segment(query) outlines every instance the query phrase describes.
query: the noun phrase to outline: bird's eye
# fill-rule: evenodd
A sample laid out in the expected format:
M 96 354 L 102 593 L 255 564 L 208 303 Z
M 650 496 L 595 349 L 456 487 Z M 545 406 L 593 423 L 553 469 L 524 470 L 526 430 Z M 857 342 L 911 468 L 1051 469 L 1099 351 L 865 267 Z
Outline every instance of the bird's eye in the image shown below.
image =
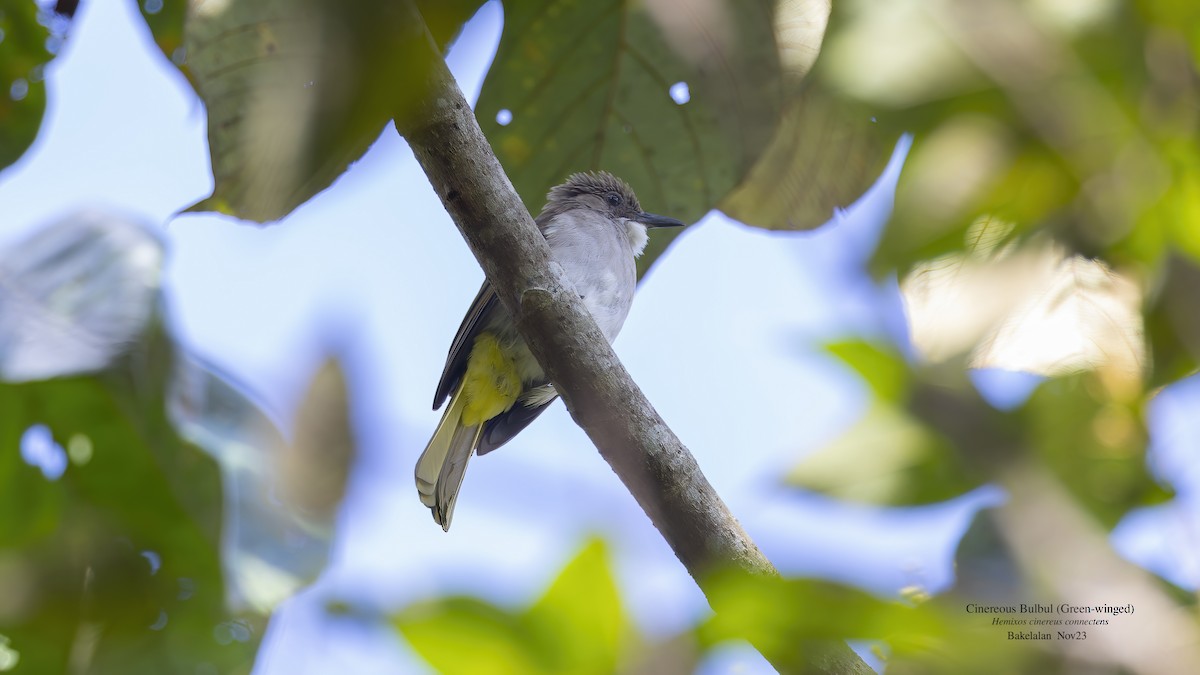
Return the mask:
M 606 195 L 606 199 L 609 204 L 613 206 L 619 206 L 622 201 L 621 197 L 616 193 L 609 193 Z

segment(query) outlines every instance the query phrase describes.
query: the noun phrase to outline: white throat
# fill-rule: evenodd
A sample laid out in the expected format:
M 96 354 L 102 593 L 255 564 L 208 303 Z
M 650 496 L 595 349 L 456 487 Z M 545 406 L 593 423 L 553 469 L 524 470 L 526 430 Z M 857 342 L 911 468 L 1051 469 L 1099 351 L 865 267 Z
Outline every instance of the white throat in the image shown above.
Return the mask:
M 629 219 L 624 219 L 624 223 L 627 237 L 635 257 L 641 256 L 648 242 L 648 236 L 646 227 L 642 223 Z

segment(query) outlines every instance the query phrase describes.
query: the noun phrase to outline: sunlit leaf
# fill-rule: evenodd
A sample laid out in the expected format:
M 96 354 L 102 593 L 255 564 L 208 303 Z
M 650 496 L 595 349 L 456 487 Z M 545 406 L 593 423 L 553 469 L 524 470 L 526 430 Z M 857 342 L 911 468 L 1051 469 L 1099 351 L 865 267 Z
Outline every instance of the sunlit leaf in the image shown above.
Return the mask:
M 610 561 L 602 541 L 593 540 L 565 567 L 544 595 L 527 612 L 525 619 L 542 650 L 552 656 L 555 672 L 606 673 L 615 671 L 627 627 Z
M 518 616 L 479 600 L 459 597 L 412 605 L 392 620 L 409 644 L 438 672 L 447 675 L 512 675 L 545 673 L 549 672 L 524 624 Z
M 608 673 L 616 671 L 618 662 L 629 650 L 635 637 L 627 625 L 603 543 L 593 540 L 565 567 L 541 598 L 525 611 L 509 611 L 475 599 L 454 597 L 411 605 L 392 618 L 395 626 L 421 656 L 440 672 L 449 674 L 496 673 Z
M 906 393 L 909 368 L 902 355 L 886 346 L 863 341 L 842 341 L 826 345 L 826 350 L 850 367 L 869 384 L 874 394 L 882 400 L 893 402 L 902 400 Z
M 1057 247 L 1046 244 L 1034 244 L 992 252 L 952 255 L 917 267 L 900 283 L 908 311 L 914 347 L 927 358 L 935 361 L 970 352 L 970 365 L 1051 375 L 1098 369 L 1114 381 L 1137 387 L 1146 358 L 1140 313 L 1141 291 L 1133 282 L 1097 261 L 1063 254 Z
M 828 56 L 831 62 L 831 79 L 842 89 L 864 100 L 894 108 L 902 108 L 981 86 L 984 79 L 960 47 L 938 22 L 938 13 L 945 10 L 917 0 L 898 0 L 882 4 L 864 0 L 845 2 L 845 12 L 851 17 L 846 28 L 829 41 Z

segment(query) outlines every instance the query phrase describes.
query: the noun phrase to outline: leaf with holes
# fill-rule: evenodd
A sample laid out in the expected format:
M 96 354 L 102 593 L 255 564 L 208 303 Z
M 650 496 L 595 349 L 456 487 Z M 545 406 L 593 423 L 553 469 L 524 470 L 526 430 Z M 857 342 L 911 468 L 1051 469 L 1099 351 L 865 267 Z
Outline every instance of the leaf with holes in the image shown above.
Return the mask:
M 547 189 L 575 171 L 604 168 L 628 180 L 649 210 L 695 222 L 746 176 L 771 141 L 783 113 L 819 50 L 830 5 L 824 0 L 779 3 L 763 0 L 741 2 L 648 0 L 644 2 L 551 0 L 542 2 L 505 2 L 505 31 L 476 109 L 480 122 L 519 194 L 533 212 L 541 208 Z

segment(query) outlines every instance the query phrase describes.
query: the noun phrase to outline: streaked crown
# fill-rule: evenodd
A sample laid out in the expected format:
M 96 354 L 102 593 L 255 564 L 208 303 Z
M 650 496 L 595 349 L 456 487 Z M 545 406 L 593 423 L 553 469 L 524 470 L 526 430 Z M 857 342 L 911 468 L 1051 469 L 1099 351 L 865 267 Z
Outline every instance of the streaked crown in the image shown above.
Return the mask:
M 563 183 L 552 188 L 547 195 L 547 201 L 551 203 L 578 200 L 582 197 L 593 196 L 599 198 L 611 207 L 618 207 L 623 211 L 637 213 L 641 211 L 640 204 L 631 187 L 623 180 L 605 171 L 581 172 L 572 175 Z

